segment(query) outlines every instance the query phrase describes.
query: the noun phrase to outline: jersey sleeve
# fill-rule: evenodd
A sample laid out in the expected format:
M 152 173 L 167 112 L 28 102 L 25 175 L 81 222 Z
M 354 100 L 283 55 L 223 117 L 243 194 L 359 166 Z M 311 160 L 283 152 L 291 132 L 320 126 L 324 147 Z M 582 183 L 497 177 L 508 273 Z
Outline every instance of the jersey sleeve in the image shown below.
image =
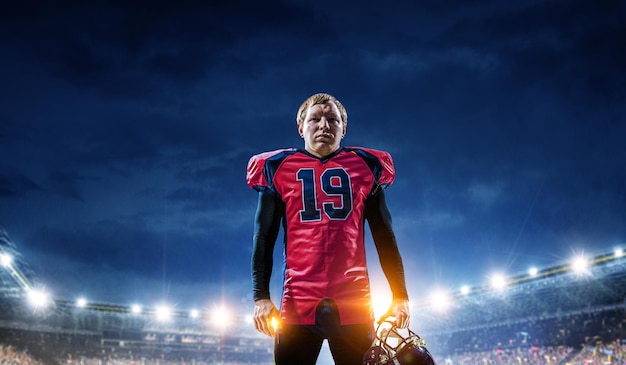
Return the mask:
M 380 192 L 368 200 L 365 210 L 365 216 L 369 224 L 382 269 L 389 283 L 392 293 L 394 299 L 399 299 L 408 300 L 408 294 L 406 286 L 404 269 L 394 232 L 392 227 L 391 216 L 387 206 L 384 191 Z
M 271 173 L 268 169 L 269 165 L 273 166 L 277 164 L 268 163 L 268 161 L 276 161 L 276 158 L 285 155 L 295 152 L 294 147 L 289 149 L 282 149 L 266 152 L 252 156 L 248 162 L 246 179 L 249 187 L 258 191 L 263 191 L 267 189 L 272 189 Z
M 384 151 L 360 147 L 349 147 L 348 149 L 360 156 L 367 162 L 375 176 L 378 185 L 382 188 L 386 188 L 394 182 L 395 178 L 395 170 L 392 157 L 388 152 Z

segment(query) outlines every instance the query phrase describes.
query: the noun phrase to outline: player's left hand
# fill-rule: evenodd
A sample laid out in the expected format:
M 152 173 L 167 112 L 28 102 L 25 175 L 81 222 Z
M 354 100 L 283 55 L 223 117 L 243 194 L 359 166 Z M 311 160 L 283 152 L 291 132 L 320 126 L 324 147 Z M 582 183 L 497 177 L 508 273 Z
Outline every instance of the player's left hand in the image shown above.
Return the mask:
M 408 328 L 410 320 L 409 300 L 397 299 L 393 300 L 387 312 L 383 315 L 379 321 L 380 322 L 384 321 L 388 317 L 395 317 L 395 324 L 397 328 L 404 329 Z
M 275 329 L 272 324 L 272 318 L 276 318 L 279 316 L 279 312 L 270 299 L 260 299 L 255 301 L 254 314 L 254 322 L 256 330 L 268 336 L 273 337 L 275 334 Z

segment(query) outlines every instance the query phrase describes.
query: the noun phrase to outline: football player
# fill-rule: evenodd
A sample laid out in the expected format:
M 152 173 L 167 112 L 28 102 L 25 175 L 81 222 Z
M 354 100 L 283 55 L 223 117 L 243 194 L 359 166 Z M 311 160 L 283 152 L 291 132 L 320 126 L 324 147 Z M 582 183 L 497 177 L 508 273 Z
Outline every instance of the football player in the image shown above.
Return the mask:
M 322 93 L 313 95 L 302 104 L 297 113 L 297 129 L 304 142 L 304 149 L 282 149 L 253 156 L 248 163 L 247 184 L 259 193 L 254 230 L 252 265 L 255 329 L 269 336 L 275 336 L 274 356 L 276 364 L 315 364 L 324 340 L 328 341 L 329 347 L 336 364 L 360 364 L 375 336 L 364 240 L 365 220 L 369 225 L 383 271 L 389 283 L 393 298 L 387 314 L 393 317 L 398 328 L 407 328 L 409 323 L 409 305 L 402 261 L 391 224 L 391 218 L 385 199 L 384 189 L 394 181 L 395 173 L 392 158 L 387 152 L 359 147 L 340 147 L 347 130 L 347 113 L 343 105 L 333 96 Z M 273 249 L 282 222 L 284 233 L 283 291 L 279 312 L 270 296 L 269 286 L 273 263 Z M 276 329 L 272 323 L 278 319 L 280 323 Z

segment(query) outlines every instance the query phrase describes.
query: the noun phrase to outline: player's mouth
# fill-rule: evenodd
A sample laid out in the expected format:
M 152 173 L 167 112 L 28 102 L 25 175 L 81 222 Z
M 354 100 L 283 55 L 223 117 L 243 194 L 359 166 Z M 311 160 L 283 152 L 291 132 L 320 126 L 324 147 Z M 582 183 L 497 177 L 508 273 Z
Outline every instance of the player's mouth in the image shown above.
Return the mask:
M 317 138 L 328 139 L 333 139 L 334 137 L 334 135 L 330 133 L 322 133 L 318 135 Z

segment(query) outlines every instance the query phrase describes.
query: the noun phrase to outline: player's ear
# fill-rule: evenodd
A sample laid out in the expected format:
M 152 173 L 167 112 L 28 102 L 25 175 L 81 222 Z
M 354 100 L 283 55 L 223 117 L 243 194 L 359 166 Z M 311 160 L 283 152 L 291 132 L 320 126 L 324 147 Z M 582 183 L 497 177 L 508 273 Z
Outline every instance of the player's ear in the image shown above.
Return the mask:
M 344 138 L 347 132 L 347 123 L 343 123 L 343 133 L 342 138 Z
M 303 124 L 304 123 L 300 123 L 298 122 L 296 123 L 299 135 L 303 138 L 304 137 L 302 128 Z

